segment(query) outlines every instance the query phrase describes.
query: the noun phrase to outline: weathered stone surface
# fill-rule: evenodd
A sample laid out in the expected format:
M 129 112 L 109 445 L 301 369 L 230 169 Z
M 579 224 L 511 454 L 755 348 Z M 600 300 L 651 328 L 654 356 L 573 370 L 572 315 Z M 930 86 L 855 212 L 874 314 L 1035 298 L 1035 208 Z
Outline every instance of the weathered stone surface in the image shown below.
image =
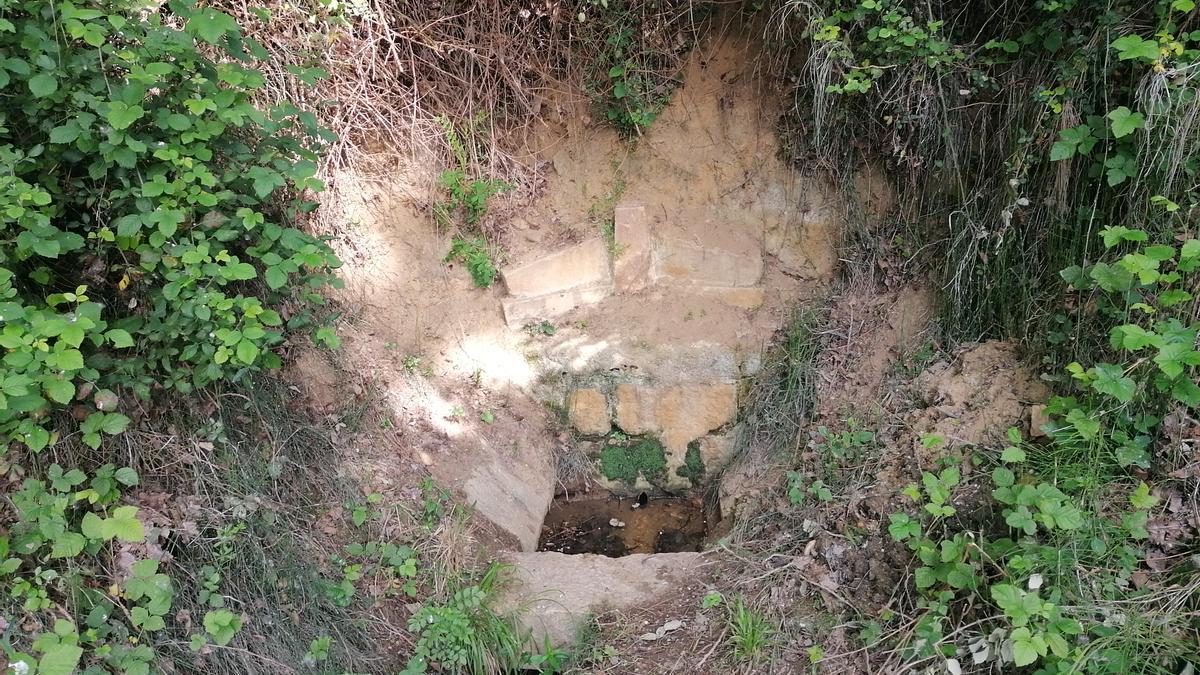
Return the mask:
M 755 309 L 761 306 L 765 300 L 765 289 L 760 286 L 757 287 L 708 287 L 701 289 L 701 293 L 712 298 L 716 301 L 729 305 L 746 309 Z
M 580 433 L 591 435 L 599 435 L 606 434 L 610 431 L 611 427 L 607 401 L 603 392 L 593 388 L 582 388 L 572 391 L 568 399 L 568 416 L 571 423 Z
M 536 549 L 540 535 L 542 522 L 553 498 L 553 470 L 546 476 L 529 474 L 497 457 L 493 462 L 477 466 L 462 487 L 467 500 L 479 513 L 516 537 L 522 551 L 532 551 Z
M 731 383 L 716 383 L 658 387 L 624 384 L 617 386 L 617 424 L 628 434 L 654 433 L 658 436 L 668 452 L 668 464 L 674 459 L 681 464 L 688 443 L 730 422 L 736 413 L 736 386 Z
M 655 272 L 657 276 L 674 282 L 707 286 L 741 287 L 754 286 L 762 278 L 763 262 L 761 255 L 745 255 L 702 244 L 671 238 L 663 238 L 659 244 Z
M 651 230 L 651 220 L 646 208 L 639 205 L 622 205 L 615 208 L 614 215 L 614 237 L 618 249 L 614 261 L 614 280 L 617 293 L 630 293 L 640 291 L 653 283 L 652 249 L 653 245 L 653 238 Z
M 644 400 L 638 385 L 626 383 L 616 386 L 616 418 L 617 424 L 626 434 L 642 434 L 651 431 L 653 422 L 652 411 L 644 409 Z
M 529 298 L 556 293 L 583 286 L 611 284 L 611 273 L 606 243 L 600 238 L 591 239 L 524 264 L 503 270 L 501 273 L 510 297 Z
M 713 473 L 721 469 L 729 461 L 733 448 L 733 440 L 736 436 L 736 430 L 725 434 L 717 434 L 705 436 L 698 441 L 700 458 L 704 465 L 706 473 Z
M 815 184 L 807 186 L 803 194 L 796 195 L 779 188 L 770 192 L 758 206 L 764 223 L 764 249 L 778 261 L 782 268 L 790 273 L 809 279 L 825 278 L 832 274 L 837 264 L 837 248 L 845 220 L 839 207 L 830 195 L 834 194 L 831 187 Z
M 565 313 L 581 305 L 598 302 L 611 294 L 611 284 L 580 287 L 536 297 L 509 297 L 501 301 L 506 323 L 511 327 L 520 327 L 537 320 L 552 318 Z
M 693 553 L 634 554 L 618 558 L 589 554 L 569 555 L 552 552 L 507 554 L 507 561 L 513 565 L 511 582 L 502 593 L 499 605 L 502 609 L 521 610 L 520 620 L 532 631 L 535 644 L 542 645 L 547 638 L 552 645 L 559 646 L 573 642 L 580 625 L 593 614 L 607 610 L 626 610 L 650 605 L 661 595 L 678 591 L 681 586 L 696 580 L 702 554 Z

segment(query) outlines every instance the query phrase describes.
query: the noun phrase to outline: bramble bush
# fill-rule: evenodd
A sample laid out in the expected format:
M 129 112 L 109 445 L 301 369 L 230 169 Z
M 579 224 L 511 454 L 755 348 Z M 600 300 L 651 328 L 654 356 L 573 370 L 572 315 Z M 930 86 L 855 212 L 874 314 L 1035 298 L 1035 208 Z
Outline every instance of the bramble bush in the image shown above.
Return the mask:
M 0 0 L 0 307 L 0 346 L 5 350 L 0 375 L 0 434 L 37 452 L 57 440 L 52 412 L 75 404 L 83 441 L 92 447 L 129 425 L 116 392 L 129 391 L 144 399 L 163 389 L 185 393 L 219 380 L 232 380 L 281 363 L 273 350 L 289 331 L 316 327 L 321 287 L 336 282 L 331 273 L 340 263 L 325 243 L 291 225 L 317 205 L 304 197 L 324 187 L 315 176 L 321 144 L 331 138 L 312 114 L 284 102 L 263 112 L 250 99 L 265 81 L 251 63 L 267 55 L 259 44 L 243 38 L 234 20 L 224 13 L 175 0 L 147 13 L 133 3 L 106 3 L 103 10 L 68 2 Z M 296 69 L 302 80 L 315 81 L 320 71 Z

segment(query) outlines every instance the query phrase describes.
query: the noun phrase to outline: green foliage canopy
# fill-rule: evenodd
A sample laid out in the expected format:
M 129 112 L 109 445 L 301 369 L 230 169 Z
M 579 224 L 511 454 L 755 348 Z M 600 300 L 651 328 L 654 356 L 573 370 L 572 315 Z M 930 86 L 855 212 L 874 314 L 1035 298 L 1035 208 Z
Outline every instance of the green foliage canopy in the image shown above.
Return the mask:
M 330 139 L 313 114 L 286 103 L 261 111 L 250 101 L 265 79 L 250 64 L 267 55 L 260 45 L 243 38 L 230 15 L 177 0 L 149 12 L 129 2 L 86 3 L 0 0 L 0 348 L 0 435 L 38 451 L 56 440 L 49 422 L 53 408 L 75 402 L 87 405 L 83 440 L 96 448 L 104 435 L 120 433 L 130 421 L 118 412 L 112 390 L 125 386 L 144 399 L 157 389 L 183 392 L 280 364 L 272 350 L 288 331 L 313 325 L 313 310 L 339 262 L 324 242 L 289 225 L 317 205 L 302 197 L 324 188 L 315 176 L 321 143 Z M 276 309 L 288 303 L 288 320 Z

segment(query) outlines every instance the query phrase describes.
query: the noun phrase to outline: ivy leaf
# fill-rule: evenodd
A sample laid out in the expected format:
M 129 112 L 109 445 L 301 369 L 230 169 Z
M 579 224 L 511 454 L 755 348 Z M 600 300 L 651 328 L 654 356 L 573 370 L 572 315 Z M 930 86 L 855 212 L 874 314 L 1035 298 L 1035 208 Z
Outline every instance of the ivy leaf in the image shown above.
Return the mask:
M 1116 138 L 1121 138 L 1130 134 L 1139 129 L 1144 128 L 1145 122 L 1144 116 L 1139 112 L 1132 112 L 1127 106 L 1121 106 L 1109 112 L 1107 116 L 1110 121 L 1111 127 L 1113 134 Z
M 32 94 L 36 97 L 41 98 L 49 96 L 58 91 L 58 82 L 57 78 L 50 74 L 43 73 L 32 77 L 28 82 L 28 86 Z

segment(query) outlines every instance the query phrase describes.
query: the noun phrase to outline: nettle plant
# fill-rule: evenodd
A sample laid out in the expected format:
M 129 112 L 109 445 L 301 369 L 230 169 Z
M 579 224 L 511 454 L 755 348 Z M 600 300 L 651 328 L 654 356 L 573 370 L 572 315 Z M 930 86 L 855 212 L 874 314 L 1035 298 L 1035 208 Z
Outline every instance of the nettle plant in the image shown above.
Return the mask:
M 81 425 L 84 443 L 97 448 L 105 434 L 119 434 L 128 424 L 113 392 L 128 389 L 145 399 L 158 389 L 184 392 L 281 364 L 272 349 L 283 342 L 286 331 L 313 327 L 322 286 L 335 282 L 330 272 L 340 264 L 326 244 L 288 224 L 317 205 L 300 197 L 323 189 L 315 177 L 319 148 L 329 137 L 312 115 L 286 103 L 262 112 L 249 101 L 265 80 L 250 64 L 267 53 L 258 45 L 242 38 L 235 21 L 224 13 L 175 0 L 152 12 L 93 9 L 68 2 L 8 0 L 0 4 L 0 256 L 0 346 L 5 350 L 0 378 L 0 436 L 38 451 L 57 440 L 51 412 L 72 403 L 89 412 Z M 296 71 L 310 81 L 320 73 Z M 289 306 L 287 321 L 277 308 Z

